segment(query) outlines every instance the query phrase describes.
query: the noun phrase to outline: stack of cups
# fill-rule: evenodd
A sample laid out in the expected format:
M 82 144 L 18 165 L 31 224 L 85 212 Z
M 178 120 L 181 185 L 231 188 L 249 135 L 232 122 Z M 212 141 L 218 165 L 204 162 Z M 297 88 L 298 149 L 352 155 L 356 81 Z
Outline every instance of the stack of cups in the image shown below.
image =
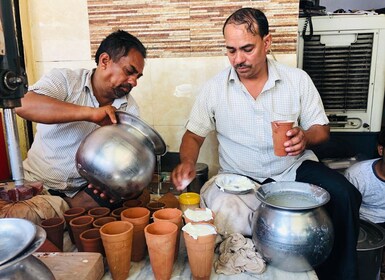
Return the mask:
M 84 215 L 72 219 L 69 224 L 72 231 L 73 236 L 75 243 L 76 246 L 79 252 L 83 252 L 84 250 L 81 242 L 80 235 L 85 231 L 92 228 L 93 226 L 94 217 L 88 216 L 89 215 Z
M 70 221 L 74 218 L 84 215 L 84 214 L 86 211 L 86 209 L 82 207 L 73 207 L 75 208 L 71 208 L 65 211 L 63 215 L 66 223 L 68 232 L 72 243 L 75 244 L 75 240 L 70 226 Z
M 168 221 L 173 223 L 178 226 L 177 237 L 175 249 L 175 253 L 174 260 L 176 260 L 178 256 L 179 251 L 180 235 L 180 231 L 182 227 L 182 211 L 176 208 L 164 208 L 166 209 L 161 209 L 154 212 L 153 216 L 154 222 Z
M 114 221 L 103 225 L 100 229 L 100 233 L 106 256 L 108 265 L 113 280 L 122 280 L 127 279 L 130 270 L 131 260 L 131 256 L 133 236 L 133 232 L 134 226 L 130 222 L 124 221 Z
M 151 266 L 156 280 L 170 279 L 172 274 L 173 267 L 175 256 L 175 249 L 177 237 L 178 226 L 171 222 L 167 221 L 159 221 L 150 224 L 145 227 L 144 231 L 150 259 Z
M 135 262 L 139 262 L 145 257 L 146 253 L 146 244 L 144 232 L 144 228 L 149 224 L 150 218 L 150 212 L 147 208 L 143 207 L 131 207 L 133 208 L 128 208 L 124 210 L 121 214 L 121 221 L 127 221 L 133 224 L 134 228 L 133 229 L 133 240 L 131 256 L 131 260 Z
M 217 234 L 215 226 L 209 223 L 195 224 L 188 223 L 182 228 L 183 232 L 184 239 L 187 251 L 190 268 L 194 279 L 209 279 L 212 271 L 213 265 L 215 242 Z
M 88 215 L 94 217 L 95 220 L 99 218 L 105 217 L 110 215 L 111 210 L 107 207 L 96 207 L 94 208 L 93 208 L 88 211 Z
M 79 237 L 81 241 L 82 247 L 85 252 L 96 252 L 101 254 L 105 257 L 105 253 L 101 239 L 100 231 L 99 228 L 92 228 L 82 232 Z
M 47 239 L 53 243 L 60 251 L 63 251 L 63 244 L 64 224 L 64 219 L 60 217 L 54 217 L 42 221 L 40 225 L 45 230 L 47 235 Z

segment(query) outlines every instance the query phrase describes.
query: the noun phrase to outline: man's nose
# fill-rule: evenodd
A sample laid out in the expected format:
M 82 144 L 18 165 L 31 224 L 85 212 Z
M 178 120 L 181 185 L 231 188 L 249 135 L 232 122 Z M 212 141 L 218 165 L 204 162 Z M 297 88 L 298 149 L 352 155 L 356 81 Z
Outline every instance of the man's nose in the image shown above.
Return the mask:
M 242 52 L 236 52 L 234 56 L 234 64 L 239 64 L 243 63 L 245 58 Z
M 135 76 L 130 76 L 127 81 L 130 85 L 131 84 L 132 87 L 135 87 L 137 84 L 137 80 L 139 79 Z

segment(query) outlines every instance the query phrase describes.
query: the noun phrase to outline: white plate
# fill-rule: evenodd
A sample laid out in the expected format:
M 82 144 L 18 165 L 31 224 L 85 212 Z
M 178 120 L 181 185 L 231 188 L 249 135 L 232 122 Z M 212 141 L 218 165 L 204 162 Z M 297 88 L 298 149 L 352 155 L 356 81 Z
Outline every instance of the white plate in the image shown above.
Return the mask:
M 258 184 L 255 182 L 244 176 L 235 174 L 220 174 L 215 180 L 215 182 L 219 189 L 225 192 L 233 194 L 246 194 L 257 188 Z
M 18 218 L 4 218 L 0 220 L 0 265 L 5 263 L 17 255 L 29 246 L 34 239 L 36 234 L 36 226 L 31 222 L 27 220 Z

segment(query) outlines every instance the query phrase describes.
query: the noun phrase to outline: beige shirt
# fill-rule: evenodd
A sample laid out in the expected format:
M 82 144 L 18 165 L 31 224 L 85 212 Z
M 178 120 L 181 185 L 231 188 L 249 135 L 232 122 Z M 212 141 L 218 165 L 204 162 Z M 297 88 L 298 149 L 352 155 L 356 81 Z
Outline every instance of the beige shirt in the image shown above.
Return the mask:
M 308 150 L 297 156 L 278 157 L 274 155 L 271 126 L 271 120 L 294 120 L 296 125 L 300 126 L 305 130 L 316 124 L 324 125 L 328 123 L 321 99 L 318 92 L 310 78 L 303 70 L 286 66 L 268 59 L 268 80 L 260 94 L 255 101 L 240 81 L 233 67 L 228 67 L 205 84 L 192 109 L 186 128 L 195 134 L 205 137 L 212 131 L 216 131 L 219 144 L 219 153 L 220 173 L 236 173 L 251 177 L 261 182 L 268 178 L 272 178 L 281 181 L 294 181 L 297 167 L 305 160 L 318 160 L 314 153 Z

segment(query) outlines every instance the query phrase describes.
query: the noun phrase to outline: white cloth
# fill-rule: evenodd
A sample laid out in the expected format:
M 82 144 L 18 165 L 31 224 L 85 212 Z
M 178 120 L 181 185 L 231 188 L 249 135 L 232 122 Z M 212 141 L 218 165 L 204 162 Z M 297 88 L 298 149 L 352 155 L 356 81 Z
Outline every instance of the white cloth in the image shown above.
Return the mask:
M 210 131 L 216 130 L 219 144 L 219 153 L 220 173 L 234 173 L 246 175 L 262 182 L 268 177 L 278 181 L 295 181 L 296 170 L 302 162 L 309 159 L 314 161 L 318 160 L 314 153 L 308 150 L 298 156 L 278 157 L 274 155 L 271 126 L 271 120 L 295 120 L 295 125 L 299 125 L 305 130 L 316 124 L 324 125 L 328 123 L 321 99 L 316 88 L 308 75 L 303 70 L 286 66 L 268 59 L 268 80 L 259 96 L 254 100 L 240 81 L 233 67 L 227 68 L 205 84 L 192 109 L 186 128 L 195 134 L 206 137 Z
M 232 233 L 239 233 L 245 236 L 252 236 L 252 226 L 254 213 L 257 209 L 261 202 L 256 198 L 254 190 L 247 194 L 238 195 L 227 193 L 219 189 L 215 183 L 215 179 L 219 176 L 214 176 L 204 184 L 200 192 L 200 206 L 203 208 L 210 208 L 215 214 L 214 224 L 219 235 L 217 241 L 218 242 L 229 237 Z
M 75 154 L 82 140 L 91 132 L 99 127 L 97 124 L 83 121 L 77 122 L 54 124 L 37 124 L 37 131 L 33 143 L 23 164 L 25 172 L 25 179 L 32 181 L 41 181 L 46 188 L 57 190 L 65 190 L 68 196 L 73 196 L 79 187 L 87 183 L 77 172 L 75 164 Z M 80 69 L 76 70 L 64 69 L 54 69 L 33 85 L 29 87 L 29 91 L 52 97 L 59 100 L 83 106 L 96 107 L 100 106 L 94 95 L 91 83 L 91 78 L 93 70 Z M 139 115 L 139 108 L 132 96 L 130 95 L 115 100 L 112 106 L 135 115 Z
M 231 235 L 219 245 L 219 256 L 217 261 L 215 261 L 214 265 L 216 273 L 220 273 L 228 275 L 239 274 L 239 273 L 248 272 L 258 274 L 262 274 L 266 269 L 266 264 L 261 255 L 256 251 L 253 243 L 251 239 L 245 237 L 238 233 L 236 233 Z
M 379 159 L 377 158 L 356 163 L 345 171 L 345 177 L 359 190 L 362 195 L 362 201 L 360 209 L 360 218 L 376 223 L 385 223 L 385 181 L 378 177 L 374 169 L 374 165 Z

